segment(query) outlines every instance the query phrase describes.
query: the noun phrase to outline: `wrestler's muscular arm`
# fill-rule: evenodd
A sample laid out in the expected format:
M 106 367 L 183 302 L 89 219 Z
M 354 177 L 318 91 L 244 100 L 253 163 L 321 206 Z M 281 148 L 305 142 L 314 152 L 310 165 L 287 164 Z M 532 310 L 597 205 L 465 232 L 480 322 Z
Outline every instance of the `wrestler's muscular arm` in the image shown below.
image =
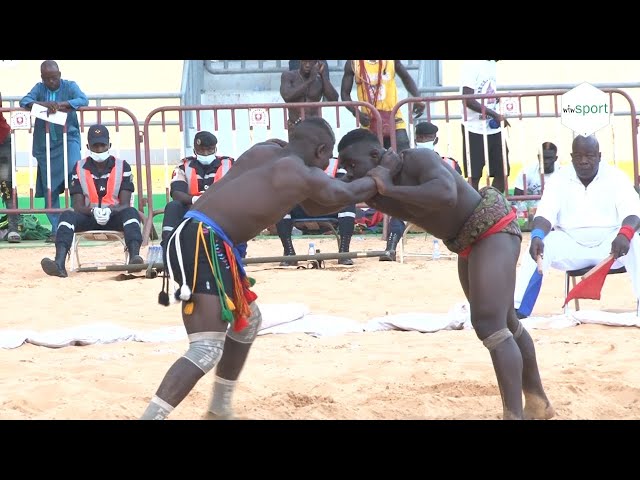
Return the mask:
M 285 172 L 288 167 L 291 173 L 297 174 L 299 185 L 306 191 L 307 199 L 298 202 L 309 215 L 317 216 L 336 212 L 348 205 L 365 201 L 377 194 L 376 182 L 370 177 L 365 177 L 348 183 L 329 177 L 321 168 L 307 167 L 294 159 L 284 158 L 279 162 L 279 170 Z M 281 182 L 288 182 L 283 174 Z M 286 189 L 286 184 L 281 186 Z
M 377 168 L 368 173 L 376 180 L 380 195 L 397 200 L 405 204 L 419 206 L 429 210 L 455 206 L 457 199 L 457 190 L 456 179 L 453 175 L 452 171 L 445 166 L 438 154 L 425 149 L 405 151 L 404 158 L 403 175 L 417 178 L 418 184 L 409 186 L 394 184 L 388 169 Z

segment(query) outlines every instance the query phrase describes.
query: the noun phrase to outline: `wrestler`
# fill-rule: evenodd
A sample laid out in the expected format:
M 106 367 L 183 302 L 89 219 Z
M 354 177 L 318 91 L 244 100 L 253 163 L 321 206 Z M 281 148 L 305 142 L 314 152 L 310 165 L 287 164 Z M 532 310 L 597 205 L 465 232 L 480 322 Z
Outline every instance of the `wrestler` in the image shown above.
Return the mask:
M 355 181 L 372 175 L 378 186 L 379 194 L 365 202 L 379 211 L 415 224 L 443 241 L 451 251 L 458 254 L 458 268 L 460 283 L 470 305 L 471 321 L 476 333 L 490 352 L 502 400 L 504 419 L 552 418 L 554 411 L 544 391 L 539 373 L 533 341 L 516 316 L 513 304 L 513 296 L 517 262 L 520 252 L 521 234 L 515 214 L 506 198 L 494 187 L 487 187 L 478 192 L 448 165 L 444 163 L 438 154 L 428 149 L 405 149 L 400 155 L 385 153 L 376 136 L 365 129 L 356 129 L 347 133 L 338 144 L 339 164 L 347 171 L 346 179 Z M 371 170 L 379 164 L 388 168 Z M 522 392 L 526 402 L 523 408 Z
M 205 374 L 215 369 L 215 380 L 210 404 L 205 418 L 233 418 L 231 400 L 237 381 L 261 324 L 261 313 L 255 301 L 256 295 L 251 289 L 251 282 L 245 273 L 237 245 L 252 239 L 268 226 L 276 223 L 298 203 L 312 216 L 316 207 L 337 211 L 345 205 L 365 201 L 377 193 L 375 181 L 371 176 L 347 184 L 328 176 L 324 171 L 333 155 L 335 136 L 329 124 L 321 117 L 311 117 L 299 123 L 292 133 L 289 143 L 272 140 L 254 145 L 239 157 L 230 171 L 212 187 L 203 193 L 168 240 L 164 259 L 167 272 L 159 298 L 160 304 L 169 305 L 168 287 L 173 282 L 179 286 L 174 293 L 177 300 L 182 301 L 182 317 L 189 341 L 189 349 L 169 369 L 140 419 L 165 419 L 184 399 Z

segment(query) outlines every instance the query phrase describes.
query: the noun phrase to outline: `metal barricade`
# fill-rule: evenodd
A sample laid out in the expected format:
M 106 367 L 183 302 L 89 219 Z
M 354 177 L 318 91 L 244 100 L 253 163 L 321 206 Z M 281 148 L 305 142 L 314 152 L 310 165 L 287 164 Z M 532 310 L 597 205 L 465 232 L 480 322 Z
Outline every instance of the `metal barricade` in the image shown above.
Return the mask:
M 164 167 L 165 201 L 170 201 L 170 174 L 180 160 L 188 156 L 184 147 L 184 126 L 188 123 L 196 127 L 188 137 L 192 138 L 197 131 L 208 130 L 218 137 L 218 155 L 225 155 L 237 159 L 240 155 L 254 144 L 273 138 L 287 139 L 287 125 L 289 109 L 299 109 L 304 119 L 304 109 L 319 109 L 319 114 L 333 127 L 338 145 L 342 130 L 356 128 L 360 123 L 359 107 L 366 107 L 380 120 L 377 110 L 370 104 L 358 101 L 344 102 L 337 102 L 312 102 L 249 104 L 229 104 L 186 106 L 169 106 L 156 108 L 149 113 L 143 125 L 148 215 L 143 235 L 148 236 L 153 225 L 153 216 L 163 214 L 164 209 L 155 208 L 153 198 L 153 177 L 151 155 L 151 143 L 165 145 L 162 163 Z M 169 159 L 167 146 L 170 126 L 167 117 L 172 114 L 179 116 L 176 123 L 182 143 L 180 151 L 180 158 Z M 356 117 L 349 112 L 347 117 L 341 116 L 341 110 L 347 107 L 355 107 Z M 382 140 L 382 121 L 378 121 L 378 137 Z M 185 115 L 195 115 L 194 122 L 185 122 Z M 161 116 L 161 122 L 152 122 L 156 114 Z M 329 119 L 326 111 L 335 111 L 334 117 Z M 157 141 L 158 130 L 162 137 L 162 141 Z
M 81 139 L 81 158 L 88 156 L 85 129 L 94 124 L 99 123 L 107 126 L 110 130 L 111 151 L 114 156 L 122 158 L 128 162 L 135 171 L 137 207 L 141 215 L 141 220 L 145 220 L 144 209 L 146 202 L 143 187 L 143 174 L 140 141 L 140 132 L 138 120 L 127 108 L 114 106 L 103 107 L 84 107 L 78 110 L 78 116 Z M 32 141 L 30 141 L 26 165 L 28 176 L 29 208 L 21 208 L 15 203 L 9 208 L 0 208 L 0 214 L 23 214 L 60 213 L 71 208 L 68 183 L 72 172 L 68 172 L 67 131 L 64 125 L 63 136 L 64 154 L 63 158 L 65 171 L 64 180 L 64 205 L 59 208 L 35 208 L 35 180 L 37 172 L 37 163 L 31 152 Z M 21 129 L 17 128 L 12 130 L 12 153 L 11 170 L 13 178 L 13 199 L 27 191 L 27 185 L 18 185 L 19 171 L 17 157 L 18 152 L 16 138 L 16 133 Z M 28 118 L 28 111 L 21 108 L 1 108 L 2 111 L 14 115 L 18 112 L 27 112 L 27 117 L 22 113 L 17 115 L 23 118 Z M 48 168 L 46 196 L 50 206 L 52 191 L 51 192 L 50 168 Z M 123 148 L 125 144 L 122 133 L 130 131 L 131 139 L 127 149 Z M 126 125 L 121 125 L 120 118 L 123 114 L 129 117 L 130 123 Z M 49 123 L 46 123 L 46 146 L 50 145 Z M 24 129 L 26 133 L 32 134 L 33 128 L 32 123 L 28 122 Z M 47 166 L 51 162 L 49 148 L 47 148 Z M 142 237 L 146 243 L 148 237 Z

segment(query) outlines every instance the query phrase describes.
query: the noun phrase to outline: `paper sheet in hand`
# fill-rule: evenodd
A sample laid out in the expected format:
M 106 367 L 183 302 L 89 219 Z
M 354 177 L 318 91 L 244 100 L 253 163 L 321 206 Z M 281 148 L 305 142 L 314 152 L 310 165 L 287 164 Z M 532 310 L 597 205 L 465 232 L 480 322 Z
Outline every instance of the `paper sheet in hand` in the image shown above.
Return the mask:
M 65 125 L 67 117 L 67 113 L 59 111 L 53 114 L 47 115 L 47 107 L 44 106 L 37 103 L 33 103 L 31 110 L 31 116 L 60 125 Z

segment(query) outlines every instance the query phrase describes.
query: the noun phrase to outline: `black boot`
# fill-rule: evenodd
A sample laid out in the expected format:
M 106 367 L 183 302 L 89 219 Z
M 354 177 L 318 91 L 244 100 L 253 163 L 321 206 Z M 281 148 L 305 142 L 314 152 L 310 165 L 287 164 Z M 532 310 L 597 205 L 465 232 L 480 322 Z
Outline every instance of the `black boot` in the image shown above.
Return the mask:
M 290 236 L 285 238 L 281 238 L 282 243 L 284 248 L 283 255 L 286 256 L 291 256 L 296 255 L 296 253 L 292 243 L 292 239 Z M 283 261 L 278 265 L 283 267 L 292 266 L 297 266 L 299 262 L 295 261 Z
M 339 253 L 348 252 L 350 247 L 351 235 L 345 235 L 340 237 Z M 338 264 L 343 265 L 353 265 L 354 263 L 351 258 L 341 258 L 338 260 Z
M 400 237 L 397 233 L 390 233 L 387 241 L 386 250 L 394 252 L 389 255 L 384 255 L 379 257 L 379 261 L 396 261 L 396 255 L 395 251 L 398 243 L 399 243 Z
M 16 213 L 13 215 L 8 215 L 8 226 L 7 241 L 10 243 L 21 243 L 21 238 L 18 227 L 19 217 Z
M 56 255 L 54 260 L 47 258 L 42 259 L 41 264 L 42 268 L 47 275 L 54 276 L 63 277 L 68 277 L 67 270 L 66 272 L 65 266 L 68 250 L 63 243 L 56 243 Z
M 132 241 L 127 245 L 127 249 L 129 253 L 129 260 L 128 265 L 136 264 L 144 264 L 144 259 L 139 255 L 140 247 L 140 243 L 136 242 L 137 241 Z

